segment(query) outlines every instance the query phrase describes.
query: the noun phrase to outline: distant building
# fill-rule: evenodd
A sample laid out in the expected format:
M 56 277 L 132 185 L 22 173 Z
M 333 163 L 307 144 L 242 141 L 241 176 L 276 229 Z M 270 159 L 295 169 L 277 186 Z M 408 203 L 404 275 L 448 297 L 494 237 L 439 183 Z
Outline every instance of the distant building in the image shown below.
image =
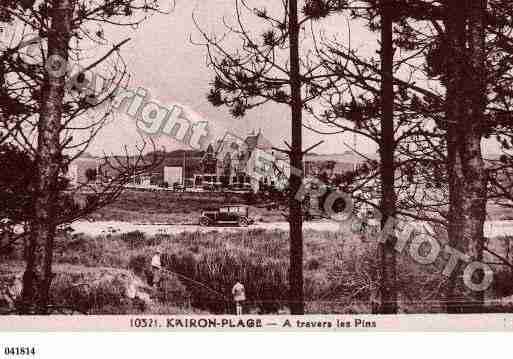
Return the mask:
M 346 173 L 355 171 L 365 162 L 365 158 L 351 151 L 346 151 L 341 154 L 317 154 L 305 155 L 304 159 L 305 175 L 307 177 L 316 177 L 324 173 L 328 178 Z
M 280 152 L 275 151 L 272 144 L 261 131 L 251 133 L 244 138 L 226 135 L 210 144 L 205 151 L 198 151 L 178 150 L 163 154 L 163 160 L 151 172 L 135 175 L 130 180 L 131 184 L 146 186 L 167 184 L 171 186 L 175 183 L 184 183 L 188 186 L 203 187 L 226 187 L 258 191 L 264 186 L 270 186 L 281 190 L 288 186 L 291 170 L 288 156 Z M 310 154 L 304 156 L 304 171 L 306 179 L 321 178 L 334 178 L 339 175 L 356 170 L 365 162 L 364 158 L 350 151 L 339 154 Z M 68 175 L 73 185 L 83 184 L 91 181 L 91 176 L 94 172 L 101 181 L 115 178 L 118 173 L 116 169 L 104 164 L 104 160 L 87 155 L 74 160 L 69 166 Z M 117 163 L 112 159 L 117 159 L 122 163 L 135 163 L 136 159 L 120 157 L 111 157 L 112 163 Z
M 163 170 L 164 174 L 164 182 L 171 186 L 175 183 L 179 183 L 182 184 L 183 182 L 183 168 L 180 166 L 165 166 Z
M 95 180 L 98 175 L 98 168 L 100 162 L 98 158 L 92 156 L 86 155 L 87 156 L 80 157 L 72 161 L 68 168 L 67 177 L 70 181 L 70 185 L 79 185 L 88 183 Z
M 249 135 L 244 139 L 227 136 L 208 146 L 202 161 L 202 171 L 195 174 L 195 186 L 226 186 L 249 189 L 257 192 L 262 184 L 271 185 L 277 188 L 286 186 L 290 173 L 287 157 L 276 154 L 270 141 L 260 131 Z

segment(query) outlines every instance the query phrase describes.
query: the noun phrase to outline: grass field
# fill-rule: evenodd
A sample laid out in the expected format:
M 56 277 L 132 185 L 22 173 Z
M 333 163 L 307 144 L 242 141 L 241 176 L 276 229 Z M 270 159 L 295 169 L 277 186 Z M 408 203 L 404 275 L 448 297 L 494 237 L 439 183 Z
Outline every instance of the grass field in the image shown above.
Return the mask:
M 140 231 L 94 238 L 78 234 L 61 234 L 56 244 L 54 271 L 58 274 L 53 285 L 52 294 L 55 305 L 79 306 L 83 312 L 99 314 L 150 313 L 233 313 L 230 290 L 237 279 L 245 284 L 248 300 L 246 311 L 253 313 L 284 313 L 288 311 L 287 299 L 288 277 L 288 233 L 280 230 L 255 229 L 241 232 L 197 232 L 147 237 Z M 304 262 L 306 309 L 308 313 L 370 313 L 377 287 L 376 242 L 362 239 L 345 231 L 337 233 L 329 232 L 305 231 L 305 258 Z M 440 274 L 445 263 L 442 259 L 427 267 L 414 262 L 405 252 L 398 257 L 398 274 L 400 309 L 402 313 L 434 313 L 443 311 L 440 301 L 446 279 Z M 163 250 L 163 264 L 167 271 L 162 290 L 155 294 L 146 283 L 150 273 L 150 259 L 157 247 Z M 500 285 L 495 285 L 486 293 L 489 298 L 513 295 L 513 276 L 508 272 L 501 271 Z M 21 251 L 15 250 L 0 264 L 0 277 L 22 271 Z M 131 299 L 127 294 L 132 285 L 147 297 L 155 297 L 150 301 Z
M 278 211 L 268 209 L 266 202 L 257 199 L 256 202 L 244 194 L 215 192 L 191 192 L 179 193 L 168 191 L 153 192 L 130 190 L 126 190 L 115 202 L 89 216 L 89 219 L 97 221 L 118 221 L 142 223 L 161 223 L 184 224 L 197 223 L 202 210 L 215 208 L 228 203 L 250 204 L 250 215 L 261 222 L 284 221 L 284 216 Z
M 52 289 L 52 302 L 61 307 L 72 307 L 90 314 L 154 313 L 158 314 L 233 313 L 230 289 L 237 280 L 245 284 L 248 299 L 246 311 L 252 313 L 288 313 L 287 303 L 289 252 L 289 233 L 281 229 L 254 228 L 242 231 L 209 230 L 205 232 L 191 232 L 149 235 L 142 232 L 112 233 L 96 237 L 78 233 L 61 232 L 56 242 L 54 271 L 56 275 Z M 305 253 L 304 264 L 306 313 L 371 313 L 378 281 L 376 242 L 354 234 L 346 227 L 338 232 L 304 229 Z M 92 215 L 91 220 L 107 220 L 140 223 L 166 223 L 181 224 L 196 223 L 202 209 L 214 208 L 225 203 L 252 203 L 252 216 L 260 222 L 284 221 L 280 211 L 268 209 L 266 203 L 252 202 L 242 194 L 216 193 L 186 193 L 126 191 L 116 202 Z M 413 261 L 405 250 L 397 259 L 400 311 L 404 313 L 436 313 L 444 310 L 440 300 L 447 280 L 440 274 L 447 260 L 442 256 L 432 265 L 421 265 Z M 0 259 L 0 295 L 5 286 L 17 287 L 14 283 L 23 271 L 22 250 L 16 247 Z M 496 274 L 494 283 L 485 296 L 490 299 L 513 295 L 513 274 L 503 266 L 495 266 Z M 163 250 L 163 262 L 166 272 L 161 290 L 157 292 L 149 286 L 151 257 L 157 248 Z M 492 248 L 501 253 L 510 248 L 512 238 L 496 238 Z M 510 307 L 497 310 L 513 311 Z M 0 311 L 3 304 L 0 296 Z
M 193 192 L 177 193 L 170 191 L 159 191 L 155 192 L 132 190 L 125 190 L 115 202 L 101 209 L 89 216 L 89 220 L 102 221 L 119 221 L 137 223 L 149 223 L 191 224 L 197 222 L 202 210 L 215 208 L 221 205 L 231 203 L 250 204 L 250 215 L 260 222 L 270 222 L 283 221 L 285 217 L 277 209 L 270 209 L 269 202 L 260 198 L 251 198 L 247 195 L 241 193 L 219 192 Z M 513 210 L 491 204 L 487 206 L 488 220 L 513 220 Z

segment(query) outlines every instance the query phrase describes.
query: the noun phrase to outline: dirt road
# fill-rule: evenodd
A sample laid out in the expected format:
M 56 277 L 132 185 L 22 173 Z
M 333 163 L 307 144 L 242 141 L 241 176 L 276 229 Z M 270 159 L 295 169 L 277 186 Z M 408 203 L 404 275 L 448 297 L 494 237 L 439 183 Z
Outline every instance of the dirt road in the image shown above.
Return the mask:
M 125 222 L 111 221 L 98 221 L 94 222 L 84 221 L 77 221 L 70 226 L 75 233 L 82 233 L 93 236 L 109 234 L 115 234 L 126 233 L 134 231 L 140 231 L 151 236 L 157 234 L 177 234 L 185 232 L 204 232 L 219 231 L 228 232 L 245 231 L 255 229 L 276 230 L 288 230 L 289 226 L 288 222 L 258 223 L 246 227 L 226 226 L 220 226 L 204 227 L 197 225 L 190 225 L 156 224 L 142 224 Z M 304 222 L 304 228 L 320 231 L 338 231 L 340 227 L 338 223 L 329 221 L 319 221 L 315 222 Z
M 151 224 L 135 223 L 116 221 L 98 221 L 94 222 L 84 221 L 77 221 L 70 226 L 75 233 L 82 233 L 93 236 L 126 233 L 134 231 L 140 231 L 150 236 L 158 234 L 177 234 L 185 232 L 194 232 L 198 231 L 202 232 L 219 231 L 228 232 L 245 231 L 253 229 L 278 230 L 287 231 L 290 225 L 286 222 L 258 223 L 245 227 L 226 226 L 204 227 L 197 225 L 176 225 L 163 223 L 159 224 Z M 485 224 L 485 236 L 491 238 L 498 236 L 513 235 L 513 221 L 490 221 Z M 304 230 L 326 231 L 335 232 L 341 229 L 339 222 L 325 220 L 318 221 L 304 222 Z M 423 224 L 417 223 L 418 227 Z

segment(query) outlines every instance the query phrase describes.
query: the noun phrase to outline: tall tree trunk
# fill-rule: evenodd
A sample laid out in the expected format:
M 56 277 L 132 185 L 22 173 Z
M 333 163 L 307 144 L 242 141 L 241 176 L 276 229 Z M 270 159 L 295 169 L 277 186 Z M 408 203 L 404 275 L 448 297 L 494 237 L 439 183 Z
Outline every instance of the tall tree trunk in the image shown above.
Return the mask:
M 381 95 L 382 107 L 380 155 L 381 199 L 380 207 L 382 216 L 381 225 L 383 230 L 388 219 L 396 214 L 396 195 L 394 185 L 395 166 L 394 155 L 395 150 L 394 129 L 394 99 L 393 76 L 393 60 L 394 56 L 393 39 L 393 9 L 388 0 L 383 0 L 381 10 L 381 69 L 382 73 L 381 88 Z M 380 305 L 379 312 L 383 314 L 393 314 L 397 312 L 396 264 L 394 236 L 386 234 L 378 246 L 380 265 L 379 272 L 380 288 Z
M 303 269 L 303 252 L 302 213 L 301 202 L 296 199 L 296 195 L 299 191 L 301 186 L 303 169 L 302 136 L 302 108 L 301 85 L 299 58 L 299 32 L 297 0 L 289 0 L 289 21 L 290 69 L 291 103 L 291 131 L 292 139 L 290 157 L 291 168 L 295 170 L 290 177 L 289 220 L 290 228 L 290 271 L 289 275 L 290 291 L 290 309 L 292 314 L 304 314 Z
M 0 57 L 0 94 L 2 97 L 5 93 L 5 62 L 2 55 L 2 57 Z M 0 104 L 0 123 L 4 125 L 5 127 L 8 123 L 8 117 L 9 109 L 4 103 Z M 0 144 L 3 143 L 3 136 L 5 136 L 6 135 L 1 132 L 0 133 L 0 138 L 2 138 L 2 140 L 0 140 Z M 1 237 L 0 239 L 0 243 L 2 241 Z
M 450 246 L 470 257 L 472 261 L 482 261 L 484 236 L 483 231 L 486 214 L 486 191 L 487 177 L 481 149 L 482 128 L 486 101 L 485 36 L 485 18 L 486 0 L 467 0 L 462 2 L 448 1 L 446 28 L 447 42 L 449 46 L 447 73 L 446 117 L 447 125 L 447 141 L 448 151 L 447 166 L 449 177 L 449 222 L 448 233 Z M 460 260 L 456 269 L 452 272 L 446 292 L 447 309 L 449 313 L 480 312 L 483 305 L 483 292 L 473 292 L 463 288 L 458 291 L 458 285 L 463 282 L 461 275 L 465 264 Z
M 63 71 L 68 60 L 68 45 L 71 33 L 71 24 L 73 13 L 73 0 L 54 0 L 51 4 L 51 26 L 48 35 L 48 63 L 42 90 L 41 109 L 38 125 L 37 164 L 36 190 L 34 197 L 34 215 L 30 224 L 30 236 L 27 251 L 27 264 L 23 279 L 22 311 L 26 313 L 33 312 L 40 314 L 47 313 L 49 298 L 49 291 L 52 279 L 52 265 L 54 241 L 56 226 L 54 222 L 55 206 L 58 195 L 58 176 L 60 171 L 62 155 L 60 145 L 62 106 L 64 96 L 65 78 Z

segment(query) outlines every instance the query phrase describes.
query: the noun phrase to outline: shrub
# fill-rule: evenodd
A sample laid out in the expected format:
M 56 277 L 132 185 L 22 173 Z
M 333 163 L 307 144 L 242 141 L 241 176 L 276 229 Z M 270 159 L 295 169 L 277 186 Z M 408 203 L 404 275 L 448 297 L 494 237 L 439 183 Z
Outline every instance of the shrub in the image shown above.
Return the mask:
M 0 258 L 7 260 L 21 260 L 23 257 L 23 245 L 22 241 L 13 241 L 12 237 L 6 233 L 0 232 Z
M 145 235 L 143 232 L 136 230 L 137 231 L 133 231 L 126 233 L 121 234 L 121 240 L 127 244 L 129 249 L 131 249 L 131 250 L 144 247 L 144 246 L 148 244 L 145 242 Z
M 509 268 L 505 268 L 507 269 L 502 269 L 495 271 L 494 275 L 494 279 L 491 286 L 491 290 L 493 291 L 494 297 L 498 298 L 512 296 L 513 294 L 513 271 Z
M 315 270 L 319 269 L 320 265 L 319 261 L 317 259 L 313 258 L 313 259 L 308 260 L 306 264 L 306 269 L 309 270 Z
M 126 268 L 128 258 L 126 258 L 127 254 L 127 245 L 126 243 L 116 239 L 119 236 L 113 236 L 112 239 L 94 238 L 80 234 L 79 235 L 65 236 L 59 235 L 56 240 L 54 256 L 56 263 L 67 263 L 76 265 L 81 264 L 89 267 L 96 266 Z
M 158 300 L 162 303 L 171 304 L 175 306 L 187 307 L 190 306 L 190 295 L 188 291 L 186 286 L 175 276 L 168 273 L 163 273 L 161 284 L 159 290 L 157 294 Z
M 130 278 L 123 274 L 107 274 L 105 275 L 99 272 L 85 274 L 79 273 L 62 273 L 58 274 L 52 283 L 51 298 L 51 303 L 57 308 L 55 312 L 72 310 L 90 314 L 119 314 L 138 313 L 143 309 L 137 301 L 127 298 L 125 294 L 127 282 Z
M 129 261 L 128 268 L 136 275 L 140 277 L 144 277 L 145 274 L 149 268 L 150 264 L 148 257 L 148 256 L 141 254 L 133 256 L 132 256 Z

